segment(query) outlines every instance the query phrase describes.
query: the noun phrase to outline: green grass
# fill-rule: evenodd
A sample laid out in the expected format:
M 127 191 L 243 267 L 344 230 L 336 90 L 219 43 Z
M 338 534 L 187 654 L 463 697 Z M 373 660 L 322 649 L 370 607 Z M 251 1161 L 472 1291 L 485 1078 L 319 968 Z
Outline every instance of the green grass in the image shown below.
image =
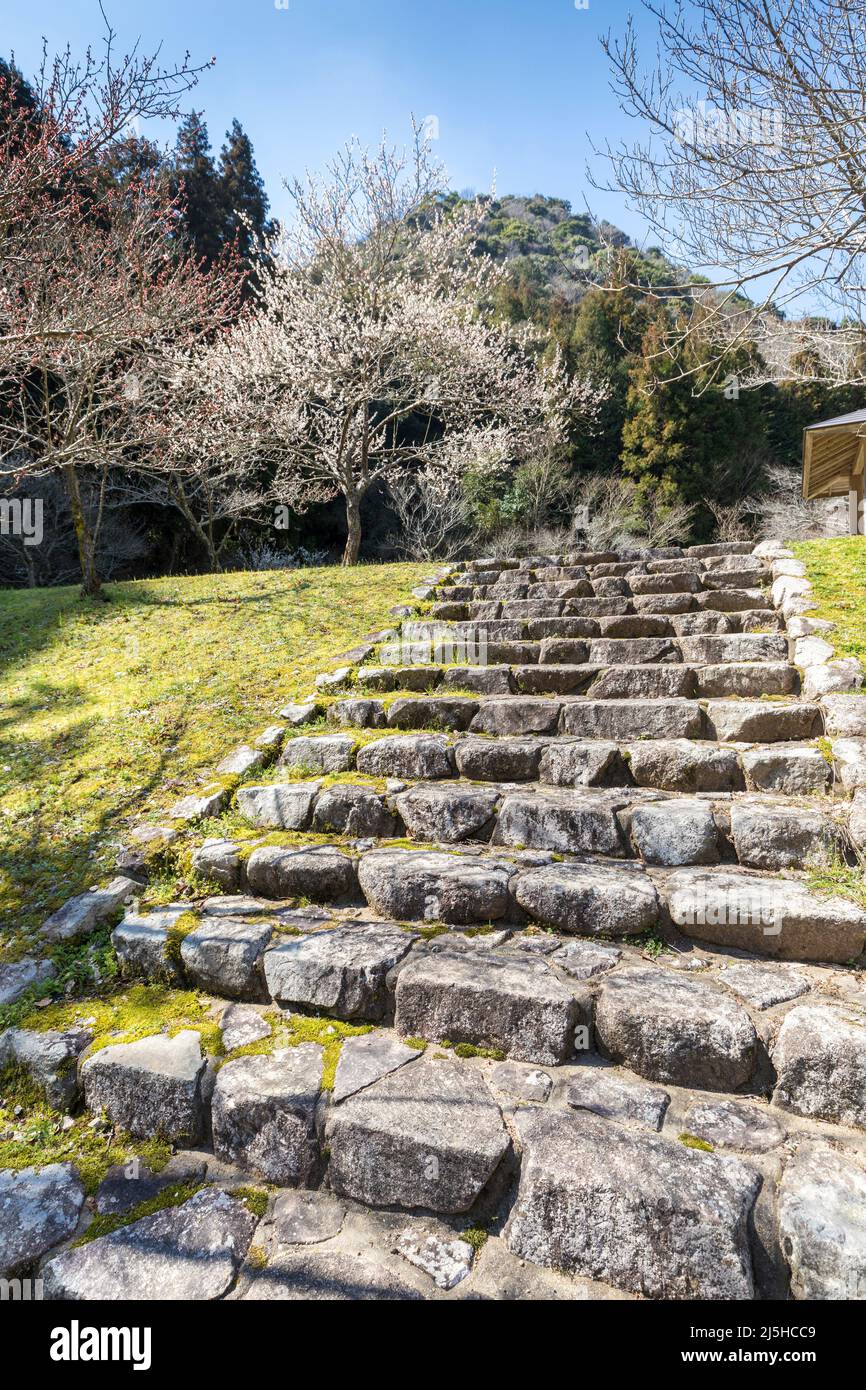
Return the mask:
M 795 543 L 792 547 L 795 554 L 805 565 L 807 577 L 813 587 L 814 600 L 818 606 L 816 611 L 806 616 L 830 620 L 837 627 L 827 638 L 839 656 L 859 657 L 866 665 L 866 536 Z
M 156 1173 L 164 1168 L 171 1156 L 171 1146 L 159 1139 L 136 1139 L 111 1127 L 90 1127 L 91 1116 L 86 1111 L 70 1122 L 49 1107 L 38 1089 L 21 1069 L 8 1069 L 0 1075 L 0 1169 L 19 1169 L 32 1166 L 39 1167 L 58 1162 L 70 1162 L 74 1164 L 88 1193 L 94 1193 L 111 1166 L 124 1164 L 136 1157 Z
M 866 877 L 860 865 L 852 866 L 847 864 L 837 855 L 826 863 L 807 866 L 808 871 L 805 882 L 808 890 L 820 896 L 844 896 L 856 902 L 860 906 L 866 909 Z
M 403 601 L 430 565 L 404 564 L 168 578 L 107 585 L 108 604 L 93 604 L 78 598 L 78 589 L 0 590 L 0 958 L 20 955 L 40 921 L 67 898 L 113 872 L 114 843 L 141 813 L 162 810 L 195 786 L 197 777 L 232 748 L 272 723 L 275 705 L 311 692 L 315 674 L 339 665 L 339 654 L 389 622 L 388 607 Z

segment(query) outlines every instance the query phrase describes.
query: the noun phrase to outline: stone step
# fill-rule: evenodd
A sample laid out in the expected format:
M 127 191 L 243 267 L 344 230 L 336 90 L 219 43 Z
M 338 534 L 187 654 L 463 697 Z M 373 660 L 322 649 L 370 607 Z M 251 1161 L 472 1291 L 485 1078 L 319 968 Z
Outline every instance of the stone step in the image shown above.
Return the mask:
M 499 842 L 483 849 L 463 842 L 412 847 L 291 843 L 286 845 L 207 841 L 194 853 L 193 863 L 201 875 L 217 879 L 228 889 L 278 901 L 296 898 L 337 907 L 366 902 L 378 921 L 484 926 L 495 922 L 517 927 L 528 920 L 563 931 L 628 933 L 647 929 L 650 902 L 657 920 L 670 920 L 684 936 L 784 959 L 852 961 L 866 942 L 866 911 L 847 898 L 813 893 L 806 878 L 777 875 L 805 847 L 823 849 L 832 844 L 833 825 L 804 809 L 798 827 L 795 817 L 745 801 L 732 804 L 727 835 L 743 862 L 720 863 L 719 844 L 725 842 L 708 801 L 684 799 L 634 807 L 620 819 L 615 812 L 618 803 L 596 794 L 577 807 L 548 795 L 505 798 L 497 825 Z M 194 933 L 185 943 L 182 961 L 206 979 L 219 962 L 220 944 L 237 973 L 234 997 L 250 997 L 261 986 L 259 968 L 264 930 L 260 934 L 230 927 L 212 943 Z M 117 948 L 134 969 L 146 959 L 148 974 L 164 969 L 163 943 L 171 940 L 171 926 L 157 919 L 144 928 L 134 920 L 118 929 Z M 586 852 L 532 848 L 516 838 L 588 846 Z M 619 913 L 623 892 L 638 914 L 626 909 L 621 920 L 603 906 L 615 903 Z
M 754 744 L 721 744 L 695 738 L 615 738 L 535 734 L 527 721 L 521 721 L 530 732 L 496 737 L 426 733 L 386 735 L 361 744 L 350 734 L 310 735 L 288 740 L 281 764 L 290 776 L 306 779 L 324 773 L 359 772 L 369 776 L 413 781 L 462 777 L 479 782 L 544 782 L 561 786 L 601 785 L 633 786 L 683 792 L 733 792 L 747 790 L 800 796 L 825 795 L 831 790 L 832 769 L 820 747 L 802 743 Z M 281 793 L 286 807 L 278 812 L 283 828 L 301 828 L 308 819 L 318 786 L 303 786 L 295 801 L 289 791 Z M 337 813 L 339 786 L 330 787 L 329 814 Z M 551 727 L 544 701 L 535 723 Z M 357 795 L 359 817 L 369 814 Z M 240 796 L 246 799 L 251 787 L 244 787 Z
M 755 572 L 729 573 L 701 576 L 686 572 L 588 579 L 565 579 L 549 583 L 531 582 L 468 586 L 442 589 L 429 610 L 433 619 L 456 620 L 498 616 L 489 610 L 479 614 L 478 609 L 500 606 L 502 617 L 532 616 L 547 605 L 563 606 L 593 600 L 650 600 L 664 599 L 659 611 L 676 595 L 675 610 L 694 609 L 741 612 L 750 609 L 766 609 L 772 606 L 770 595 L 761 584 L 761 575 Z
M 847 803 L 809 802 L 800 797 L 795 805 L 778 796 L 742 795 L 720 787 L 689 797 L 679 788 L 655 791 L 633 784 L 629 762 L 616 745 L 556 739 L 539 748 L 519 743 L 513 754 L 534 774 L 516 780 L 474 777 L 475 763 L 490 753 L 496 766 L 508 751 L 497 742 L 467 740 L 454 747 L 456 764 L 467 771 L 466 779 L 418 781 L 402 790 L 377 791 L 363 784 L 341 783 L 323 788 L 320 782 L 280 782 L 241 786 L 237 793 L 237 810 L 258 830 L 333 832 L 355 838 L 393 838 L 404 833 L 418 842 L 450 844 L 472 841 L 565 852 L 637 856 L 655 864 L 704 863 L 726 859 L 761 868 L 794 868 L 839 857 L 844 852 Z M 708 763 L 707 780 L 735 782 L 736 758 L 726 767 L 720 752 Z
M 639 668 L 613 668 L 594 677 L 611 691 L 621 679 L 633 696 L 603 697 L 530 693 L 496 696 L 427 695 L 402 697 L 387 704 L 374 698 L 338 699 L 329 709 L 330 722 L 350 728 L 471 732 L 494 736 L 561 734 L 626 741 L 645 738 L 683 738 L 745 743 L 793 742 L 818 738 L 824 729 L 819 705 L 782 698 L 717 698 L 659 697 L 645 692 L 655 683 L 671 679 L 657 675 L 639 676 Z M 717 670 L 707 681 L 710 689 L 748 686 L 752 677 L 736 670 L 730 680 Z M 298 762 L 298 751 L 289 739 L 281 757 L 282 766 Z M 368 756 L 361 750 L 358 765 L 364 771 L 374 770 L 361 764 Z M 561 674 L 556 684 L 568 683 L 570 676 Z M 774 667 L 775 675 L 783 681 L 783 670 Z
M 777 1104 L 795 1112 L 866 1129 L 866 1106 L 857 1085 L 858 1049 L 866 1039 L 866 1018 L 840 1008 L 838 999 L 810 990 L 838 978 L 722 956 L 699 973 L 669 967 L 677 956 L 643 959 L 625 934 L 616 945 L 516 932 L 470 936 L 455 930 L 426 941 L 392 923 L 305 917 L 302 912 L 278 908 L 271 917 L 272 939 L 262 952 L 270 999 L 284 1010 L 312 1011 L 338 1020 L 392 1022 L 399 1037 L 497 1052 L 541 1066 L 561 1066 L 596 1052 L 653 1083 L 728 1092 L 776 1085 Z M 186 1031 L 171 1039 L 161 1035 L 84 1054 L 78 1069 L 86 1103 L 141 1138 L 162 1133 L 183 1144 L 208 1131 L 209 1083 L 197 1033 Z M 569 910 L 600 930 L 626 915 L 633 934 L 652 916 L 647 882 L 637 870 L 621 874 L 618 886 L 607 868 L 594 881 L 590 866 L 574 867 L 570 883 L 567 866 L 551 866 L 527 879 L 527 900 L 548 905 L 545 915 L 559 917 L 565 894 L 570 896 Z M 804 939 L 804 897 L 797 898 L 798 884 L 740 874 L 736 891 L 717 877 L 716 888 L 732 904 L 737 890 L 740 909 L 756 909 L 756 883 L 768 886 L 760 930 L 789 937 L 788 949 Z M 822 925 L 827 944 L 849 946 L 858 931 L 862 950 L 864 914 L 831 899 Z M 137 1097 L 153 1075 L 164 1078 L 142 1118 Z M 667 890 L 672 911 L 689 890 L 680 872 Z M 826 1057 L 839 1056 L 838 1088 L 821 1075 Z M 124 974 L 129 974 L 122 926 L 115 932 Z M 216 1092 L 227 1119 L 214 1127 L 228 1133 L 230 1103 Z M 765 1027 L 761 1020 L 768 1009 L 780 1027 Z M 244 1090 L 231 1092 L 234 1113 Z M 259 904 L 256 918 L 267 917 L 267 904 Z M 198 986 L 200 978 L 190 968 L 188 982 Z M 766 1067 L 771 1057 L 778 1079 Z
M 826 1129 L 831 1114 L 863 1130 L 862 1110 L 847 1108 L 863 1022 L 845 1022 L 834 1009 L 801 1000 L 785 1013 L 774 1055 L 780 1074 L 770 1107 L 761 1093 L 738 1097 L 647 1079 L 624 1066 L 588 1056 L 552 1067 L 419 1052 L 383 1030 L 343 1041 L 333 1090 L 324 1083 L 322 1047 L 306 1043 L 265 1056 L 221 1059 L 210 1103 L 213 1149 L 177 1153 L 163 1175 L 114 1169 L 90 1199 L 69 1164 L 0 1174 L 4 1278 L 40 1268 L 46 1296 L 53 1299 L 241 1299 L 602 1298 L 622 1293 L 657 1299 L 845 1299 L 860 1293 L 864 1244 L 858 1218 L 866 1190 L 856 1129 Z M 749 1063 L 748 1015 L 726 1008 L 723 993 L 650 969 L 648 997 L 665 997 L 669 1008 L 635 1021 L 633 998 L 642 983 L 625 961 L 614 969 L 597 1012 L 614 1049 L 633 1053 L 647 1071 L 730 1078 Z M 170 1064 L 136 1066 L 135 1117 L 139 1133 L 152 1132 L 175 1081 Z M 458 982 L 459 1006 L 472 1029 L 498 993 L 512 1009 L 518 996 L 499 968 L 483 1001 Z M 86 1243 L 71 1240 L 90 1218 L 86 1208 L 131 1215 L 127 1224 Z M 173 1182 L 199 1187 L 195 1194 L 137 1219 L 134 1210 Z M 461 1235 L 470 1224 L 495 1228 L 478 1254 Z M 261 1182 L 273 1185 L 263 1215 L 244 1189 Z M 678 1028 L 686 1022 L 687 1047 L 677 1047 Z
M 796 695 L 800 689 L 798 668 L 786 662 L 739 662 L 694 666 L 672 661 L 641 660 L 639 653 L 633 653 L 636 662 L 602 661 L 600 653 L 589 650 L 597 644 L 559 638 L 542 641 L 537 664 L 511 666 L 506 664 L 445 666 L 429 665 L 359 667 L 354 687 L 364 696 L 401 691 L 424 693 L 471 691 L 475 694 L 558 693 L 587 694 L 599 698 L 657 698 L 666 697 L 707 698 L 734 695 L 743 698 L 759 698 L 765 695 Z M 328 707 L 328 718 L 333 724 L 352 724 L 352 700 L 336 702 Z M 388 723 L 390 712 L 381 702 L 368 707 L 381 728 Z

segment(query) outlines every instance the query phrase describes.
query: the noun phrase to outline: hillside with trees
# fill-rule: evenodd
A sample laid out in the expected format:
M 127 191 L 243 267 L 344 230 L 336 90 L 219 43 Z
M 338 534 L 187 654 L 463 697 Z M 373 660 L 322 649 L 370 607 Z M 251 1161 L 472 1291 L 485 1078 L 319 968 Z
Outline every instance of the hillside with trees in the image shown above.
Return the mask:
M 250 138 L 236 118 L 216 153 L 204 118 L 188 101 L 202 71 L 185 65 L 166 74 L 136 55 L 115 75 L 90 57 L 80 69 L 61 59 L 34 81 L 0 62 L 0 217 L 4 248 L 0 293 L 0 485 L 9 502 L 40 496 L 51 536 L 37 551 L 5 529 L 0 538 L 0 584 L 39 586 L 84 578 L 85 592 L 97 594 L 103 579 L 290 565 L 302 560 L 435 556 L 468 546 L 537 546 L 569 525 L 577 507 L 599 518 L 595 538 L 702 539 L 755 521 L 766 493 L 793 489 L 803 424 L 860 405 L 857 384 L 833 384 L 808 343 L 827 335 L 823 323 L 787 325 L 805 341 L 790 380 L 777 381 L 758 341 L 719 342 L 701 326 L 716 322 L 714 291 L 655 247 L 637 248 L 622 231 L 555 197 L 453 193 L 418 129 L 410 149 L 346 147 L 320 177 L 286 183 L 295 211 L 287 230 L 274 223 Z M 141 115 L 175 120 L 175 142 L 165 150 L 131 132 Z

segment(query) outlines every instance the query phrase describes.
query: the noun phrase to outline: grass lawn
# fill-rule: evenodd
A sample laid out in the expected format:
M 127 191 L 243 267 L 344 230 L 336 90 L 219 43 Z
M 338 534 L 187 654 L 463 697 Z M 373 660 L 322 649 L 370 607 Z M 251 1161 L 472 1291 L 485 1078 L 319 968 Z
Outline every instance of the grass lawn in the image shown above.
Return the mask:
M 833 621 L 837 629 L 828 638 L 839 656 L 854 656 L 866 663 L 866 536 L 795 543 L 792 547 L 796 556 L 806 564 L 808 580 L 812 583 L 818 610 L 812 616 Z
M 197 775 L 268 724 L 278 703 L 308 692 L 318 671 L 333 668 L 337 655 L 389 621 L 388 613 L 430 569 L 429 564 L 401 564 L 168 578 L 107 585 L 108 604 L 82 601 L 74 587 L 30 591 L 0 589 L 0 959 L 21 953 L 29 933 L 67 897 L 111 874 L 116 845 L 128 823 L 146 808 L 162 808 L 194 785 Z

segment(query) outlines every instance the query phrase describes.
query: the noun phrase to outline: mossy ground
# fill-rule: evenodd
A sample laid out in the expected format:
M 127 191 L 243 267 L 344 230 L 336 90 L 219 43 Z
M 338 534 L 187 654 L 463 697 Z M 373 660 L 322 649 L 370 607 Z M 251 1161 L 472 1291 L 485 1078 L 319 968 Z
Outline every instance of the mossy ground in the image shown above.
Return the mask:
M 322 1089 L 327 1092 L 333 1089 L 336 1070 L 343 1043 L 347 1038 L 365 1035 L 374 1031 L 371 1024 L 350 1024 L 333 1018 L 298 1014 L 268 1016 L 272 1024 L 272 1032 L 270 1036 L 239 1048 L 229 1054 L 223 1064 L 246 1056 L 270 1055 L 277 1050 L 310 1042 L 320 1045 L 323 1050 L 323 1070 Z
M 110 874 L 115 844 L 127 823 L 148 810 L 164 810 L 227 752 L 271 723 L 276 704 L 309 693 L 316 673 L 336 666 L 338 654 L 388 622 L 388 607 L 402 601 L 430 566 L 402 564 L 168 578 L 107 585 L 108 604 L 84 602 L 74 587 L 0 593 L 0 837 L 0 952 L 19 953 L 33 929 L 69 896 Z
M 89 1050 L 94 1051 L 113 1044 L 130 1042 L 161 1032 L 173 1037 L 185 1028 L 200 1032 L 203 1051 L 218 1057 L 223 1051 L 221 1030 L 211 1015 L 208 1002 L 193 991 L 174 989 L 166 985 L 141 983 L 99 998 L 90 998 L 33 1009 L 21 1019 L 21 1026 L 38 1031 L 61 1031 L 86 1026 L 94 1037 Z
M 91 1115 L 85 1113 L 70 1121 L 50 1108 L 28 1077 L 17 1070 L 10 1069 L 0 1074 L 0 1169 L 18 1169 L 68 1161 L 74 1164 L 87 1191 L 93 1194 L 111 1166 L 127 1163 L 136 1157 L 154 1172 L 160 1171 L 171 1157 L 171 1148 L 159 1139 L 140 1140 L 108 1127 L 91 1127 Z

